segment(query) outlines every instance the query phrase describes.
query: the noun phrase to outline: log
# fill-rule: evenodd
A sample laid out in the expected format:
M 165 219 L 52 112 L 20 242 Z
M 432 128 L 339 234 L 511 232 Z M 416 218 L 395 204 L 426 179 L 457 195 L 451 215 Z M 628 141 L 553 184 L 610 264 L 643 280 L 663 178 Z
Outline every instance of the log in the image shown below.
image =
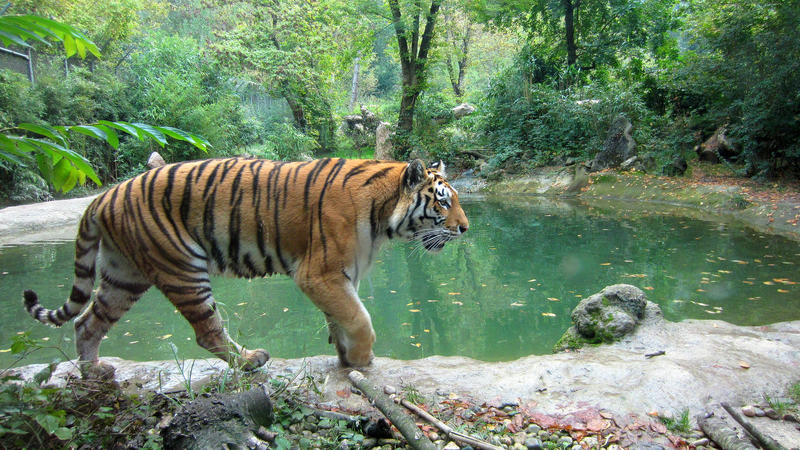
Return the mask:
M 206 397 L 200 397 L 183 406 L 161 433 L 164 440 L 164 449 L 185 449 L 238 448 L 254 438 L 257 430 L 262 426 L 269 426 L 275 420 L 272 406 L 266 386 L 261 385 L 245 392 L 229 394 L 216 394 Z
M 696 419 L 703 432 L 712 440 L 718 444 L 724 450 L 758 450 L 749 441 L 739 438 L 737 433 L 727 426 L 725 422 L 718 418 L 713 416 L 698 415 Z
M 762 445 L 765 450 L 784 450 L 786 449 L 769 436 L 765 435 L 761 432 L 749 421 L 740 413 L 726 402 L 722 402 L 721 405 L 740 425 Z
M 350 380 L 389 420 L 400 432 L 413 449 L 430 450 L 437 450 L 437 448 L 417 426 L 414 420 L 401 409 L 387 396 L 382 392 L 378 386 L 371 382 L 360 372 L 356 370 L 352 370 L 348 375 Z
M 405 399 L 397 399 L 396 401 L 416 414 L 433 424 L 443 432 L 450 439 L 465 446 L 469 446 L 480 449 L 489 450 L 503 450 L 502 447 L 495 446 L 491 444 L 468 435 L 463 434 L 454 430 L 446 424 L 437 419 L 426 411 Z

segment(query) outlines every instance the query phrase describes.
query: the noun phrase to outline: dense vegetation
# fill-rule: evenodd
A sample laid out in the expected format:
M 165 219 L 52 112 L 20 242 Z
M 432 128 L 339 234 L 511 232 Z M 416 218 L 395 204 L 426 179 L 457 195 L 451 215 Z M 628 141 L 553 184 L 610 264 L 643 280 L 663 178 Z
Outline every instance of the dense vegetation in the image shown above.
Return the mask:
M 600 150 L 610 124 L 621 113 L 632 121 L 639 152 L 651 152 L 656 160 L 666 161 L 678 154 L 691 159 L 694 147 L 723 125 L 740 154 L 728 162 L 744 176 L 800 176 L 800 93 L 798 29 L 800 25 L 800 1 L 667 0 L 504 0 L 360 1 L 326 0 L 307 2 L 244 0 L 110 0 L 101 9 L 91 0 L 21 0 L 2 8 L 4 17 L 26 14 L 52 18 L 83 31 L 103 55 L 67 58 L 56 48 L 31 39 L 34 79 L 31 83 L 17 56 L 0 51 L 0 130 L 12 130 L 22 122 L 50 126 L 90 124 L 106 120 L 174 127 L 208 139 L 210 156 L 245 155 L 287 159 L 334 154 L 363 154 L 363 142 L 341 131 L 342 116 L 357 113 L 362 104 L 395 127 L 395 157 L 443 158 L 467 167 L 477 165 L 476 155 L 486 156 L 487 169 L 523 170 L 569 157 L 589 159 Z M 121 137 L 118 148 L 86 136 L 76 136 L 70 147 L 90 161 L 103 183 L 112 183 L 142 171 L 150 151 L 160 150 L 168 162 L 207 156 L 188 142 L 172 141 L 162 150 L 155 141 Z M 0 160 L 0 198 L 3 202 L 42 199 L 52 193 L 34 164 Z M 477 106 L 476 113 L 454 122 L 449 110 L 463 101 Z M 11 42 L 6 48 L 24 55 L 27 48 Z

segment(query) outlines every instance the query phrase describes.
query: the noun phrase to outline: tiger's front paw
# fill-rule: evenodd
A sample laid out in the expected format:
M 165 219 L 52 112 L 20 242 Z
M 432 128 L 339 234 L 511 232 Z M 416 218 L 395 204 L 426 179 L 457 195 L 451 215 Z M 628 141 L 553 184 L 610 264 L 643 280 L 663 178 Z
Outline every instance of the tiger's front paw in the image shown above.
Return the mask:
M 256 349 L 252 350 L 242 350 L 242 357 L 243 361 L 242 368 L 247 371 L 254 370 L 262 366 L 269 360 L 270 356 L 266 350 L 262 349 Z
M 99 381 L 109 381 L 114 379 L 115 373 L 115 368 L 110 364 L 97 360 L 99 361 L 84 361 L 80 362 L 80 370 L 83 379 Z
M 344 367 L 364 367 L 370 365 L 374 358 L 374 353 L 370 349 L 369 351 L 361 353 L 360 354 L 354 351 L 347 352 L 345 355 L 339 354 L 339 358 L 341 363 Z

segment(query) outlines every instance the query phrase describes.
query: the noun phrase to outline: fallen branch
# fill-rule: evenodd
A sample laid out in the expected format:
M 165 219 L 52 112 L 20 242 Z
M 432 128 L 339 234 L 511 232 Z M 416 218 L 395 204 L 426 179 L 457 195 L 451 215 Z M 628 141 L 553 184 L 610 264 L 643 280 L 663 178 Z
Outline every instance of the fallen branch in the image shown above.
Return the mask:
M 413 449 L 430 450 L 438 449 L 417 426 L 414 420 L 401 409 L 394 404 L 379 388 L 379 387 L 371 382 L 359 371 L 353 370 L 348 374 L 350 380 L 392 423 L 400 432 Z
M 741 439 L 735 431 L 728 427 L 726 423 L 720 419 L 712 415 L 707 417 L 704 415 L 698 415 L 696 418 L 699 426 L 706 435 L 720 446 L 724 450 L 754 450 L 758 449 L 748 441 Z
M 404 399 L 397 398 L 395 401 L 436 426 L 450 439 L 458 443 L 471 446 L 475 448 L 489 450 L 502 450 L 502 447 L 498 447 L 476 438 L 461 433 L 454 430 L 446 424 L 437 419 L 427 412 L 416 405 Z
M 786 449 L 769 436 L 765 435 L 760 431 L 740 413 L 726 402 L 722 402 L 721 405 L 745 430 L 758 440 L 763 447 L 767 450 L 784 450 Z

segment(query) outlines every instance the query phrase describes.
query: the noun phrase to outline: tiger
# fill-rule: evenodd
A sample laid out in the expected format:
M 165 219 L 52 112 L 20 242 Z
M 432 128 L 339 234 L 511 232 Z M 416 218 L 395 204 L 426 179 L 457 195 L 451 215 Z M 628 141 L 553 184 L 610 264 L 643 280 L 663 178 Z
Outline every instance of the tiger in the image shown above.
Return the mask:
M 408 162 L 336 159 L 288 162 L 243 158 L 227 158 L 176 163 L 149 170 L 102 193 L 90 203 L 79 222 L 75 248 L 75 278 L 68 300 L 55 311 L 43 307 L 33 290 L 23 291 L 24 308 L 37 321 L 57 327 L 77 317 L 74 323 L 79 366 L 84 377 L 113 377 L 114 367 L 99 360 L 99 345 L 111 327 L 154 285 L 193 327 L 196 343 L 230 365 L 250 370 L 263 366 L 271 355 L 264 349 L 246 349 L 230 338 L 218 311 L 209 276 L 218 274 L 253 279 L 278 274 L 287 274 L 325 316 L 330 338 L 342 366 L 368 366 L 374 358 L 372 348 L 376 338 L 370 316 L 358 296 L 358 286 L 372 265 L 381 245 L 391 239 L 414 241 L 430 252 L 438 252 L 450 241 L 463 235 L 470 227 L 456 191 L 447 181 L 443 162 L 428 167 L 419 159 Z M 91 299 L 98 270 L 100 285 Z

